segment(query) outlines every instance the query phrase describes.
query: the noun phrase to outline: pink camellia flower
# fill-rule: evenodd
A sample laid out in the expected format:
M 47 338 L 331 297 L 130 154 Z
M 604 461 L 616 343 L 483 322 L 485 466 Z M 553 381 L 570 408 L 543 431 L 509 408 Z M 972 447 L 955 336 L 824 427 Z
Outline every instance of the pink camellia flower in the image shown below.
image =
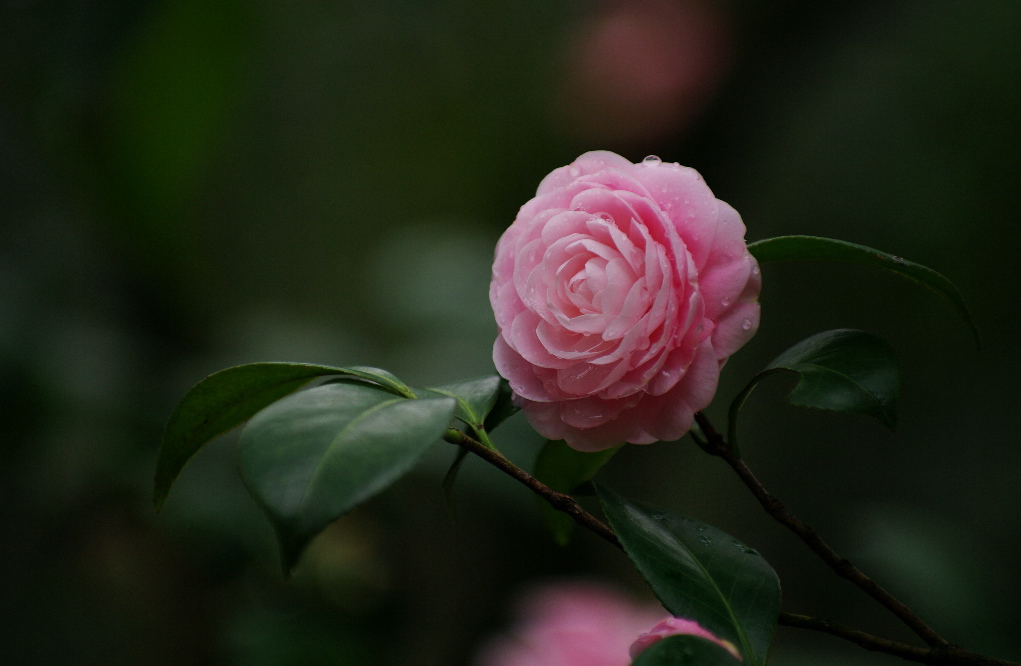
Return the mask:
M 496 368 L 510 383 L 531 425 L 546 438 L 566 440 L 575 449 L 592 452 L 627 442 L 639 444 L 679 439 L 690 429 L 694 413 L 711 403 L 723 363 L 756 332 L 759 321 L 760 272 L 744 241 L 745 228 L 737 212 L 714 196 L 697 171 L 650 156 L 637 165 L 612 152 L 599 151 L 583 154 L 573 164 L 555 170 L 540 183 L 535 197 L 524 205 L 497 245 L 490 296 L 500 332 L 493 349 Z
M 537 589 L 525 597 L 518 610 L 519 622 L 511 633 L 495 640 L 484 648 L 474 666 L 628 666 L 631 662 L 629 647 L 638 635 L 664 615 L 663 608 L 652 604 L 639 604 L 615 590 L 591 583 L 558 583 Z
M 655 643 L 670 636 L 679 635 L 691 635 L 709 640 L 719 645 L 728 651 L 739 661 L 743 661 L 741 654 L 731 642 L 721 639 L 702 627 L 696 622 L 679 618 L 672 617 L 661 621 L 647 632 L 640 635 L 630 648 L 630 655 L 632 659 L 637 658 L 640 653 Z

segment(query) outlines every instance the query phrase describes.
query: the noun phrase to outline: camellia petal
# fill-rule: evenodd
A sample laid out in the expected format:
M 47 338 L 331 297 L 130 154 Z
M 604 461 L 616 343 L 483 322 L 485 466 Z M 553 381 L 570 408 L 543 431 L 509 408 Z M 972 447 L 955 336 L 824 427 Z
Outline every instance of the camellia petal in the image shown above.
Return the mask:
M 650 646 L 670 636 L 689 635 L 705 639 L 715 643 L 726 650 L 738 661 L 743 661 L 742 655 L 732 643 L 722 639 L 705 629 L 695 621 L 672 617 L 661 621 L 648 631 L 640 635 L 630 648 L 630 655 L 633 659 Z
M 712 401 L 723 362 L 749 340 L 758 328 L 761 279 L 756 262 L 747 251 L 741 217 L 729 205 L 716 199 L 696 170 L 650 158 L 636 165 L 613 152 L 590 152 L 547 176 L 497 245 L 490 295 L 500 333 L 493 352 L 497 369 L 509 381 L 526 416 L 539 433 L 551 439 L 563 439 L 576 450 L 597 451 L 625 442 L 640 444 L 681 438 L 691 426 L 694 414 Z

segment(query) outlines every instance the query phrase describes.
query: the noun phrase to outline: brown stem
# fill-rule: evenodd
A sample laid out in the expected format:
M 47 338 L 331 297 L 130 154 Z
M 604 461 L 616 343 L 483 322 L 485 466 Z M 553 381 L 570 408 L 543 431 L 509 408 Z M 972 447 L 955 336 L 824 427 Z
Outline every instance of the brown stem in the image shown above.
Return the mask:
M 852 642 L 866 649 L 882 652 L 932 666 L 1021 666 L 1017 664 L 977 655 L 948 644 L 932 648 L 920 648 L 881 638 L 822 619 L 807 616 L 781 613 L 779 624 L 831 634 Z M 444 439 L 477 455 L 517 481 L 548 502 L 556 509 L 567 514 L 580 525 L 601 537 L 622 551 L 622 545 L 610 527 L 586 511 L 571 496 L 555 491 L 517 466 L 501 454 L 460 431 L 450 429 L 444 434 Z M 710 424 L 707 428 L 702 425 L 711 443 L 714 437 L 722 440 Z
M 618 548 L 623 549 L 612 529 L 587 511 L 571 496 L 555 491 L 517 466 L 497 451 L 484 445 L 480 442 L 455 429 L 449 429 L 443 437 L 446 441 L 464 448 L 475 454 L 527 487 L 546 501 L 555 509 L 566 514 L 583 527 L 593 532 Z
M 889 610 L 928 644 L 935 648 L 948 648 L 952 645 L 927 624 L 913 611 L 845 558 L 836 553 L 814 530 L 791 513 L 776 497 L 769 493 L 744 462 L 733 453 L 723 438 L 703 413 L 697 413 L 695 417 L 705 436 L 703 449 L 727 462 L 771 516 L 792 531 L 836 573 L 856 585 Z
M 910 661 L 937 666 L 951 665 L 968 666 L 1018 666 L 1013 663 L 968 652 L 953 646 L 942 648 L 928 648 L 913 646 L 882 638 L 824 619 L 795 614 L 781 613 L 779 620 L 781 625 L 826 633 L 854 643 L 865 649 L 889 654 Z

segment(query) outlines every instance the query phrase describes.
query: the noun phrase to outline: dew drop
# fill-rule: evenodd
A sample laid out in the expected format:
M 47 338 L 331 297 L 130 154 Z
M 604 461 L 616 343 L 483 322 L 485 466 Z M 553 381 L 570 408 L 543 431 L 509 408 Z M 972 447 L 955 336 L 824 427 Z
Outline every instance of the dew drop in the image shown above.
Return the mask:
M 751 329 L 752 327 L 752 322 L 751 320 L 746 318 L 742 323 L 742 329 L 747 331 Z
M 753 276 L 759 276 L 761 272 L 760 267 L 756 264 L 752 266 L 751 272 Z
M 725 308 L 729 307 L 731 303 L 732 302 L 730 298 L 725 298 L 721 300 L 721 305 L 724 309 Z
M 703 531 L 704 533 L 706 528 L 703 526 L 698 526 L 697 528 L 696 526 L 696 531 L 702 533 Z
M 712 544 L 712 540 L 708 537 L 704 536 L 700 538 L 700 542 L 704 545 L 708 546 Z
M 573 165 L 569 167 L 569 174 L 573 177 L 577 177 L 580 173 L 580 171 L 578 167 Z
M 643 165 L 658 165 L 662 163 L 662 159 L 655 155 L 647 155 L 643 160 Z

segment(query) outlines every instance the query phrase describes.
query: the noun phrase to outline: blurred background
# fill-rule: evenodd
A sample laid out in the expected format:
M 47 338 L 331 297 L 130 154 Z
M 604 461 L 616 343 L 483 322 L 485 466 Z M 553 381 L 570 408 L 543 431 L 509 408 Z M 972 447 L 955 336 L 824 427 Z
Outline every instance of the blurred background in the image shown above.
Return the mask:
M 209 445 L 186 468 L 161 515 L 150 508 L 151 477 L 163 422 L 189 385 L 227 365 L 264 360 L 377 365 L 419 385 L 491 374 L 494 325 L 486 294 L 494 243 L 545 174 L 589 149 L 612 149 L 635 161 L 650 153 L 699 169 L 717 195 L 742 212 L 750 240 L 791 233 L 827 235 L 878 247 L 934 267 L 961 287 L 984 334 L 977 354 L 965 326 L 937 296 L 888 274 L 842 265 L 766 265 L 761 333 L 728 364 L 712 415 L 721 424 L 728 401 L 751 375 L 785 348 L 821 329 L 856 326 L 887 337 L 902 355 L 903 400 L 896 434 L 867 419 L 797 410 L 782 403 L 793 378 L 774 379 L 755 393 L 742 418 L 743 451 L 765 484 L 797 513 L 953 641 L 997 657 L 1021 660 L 1021 442 L 1018 403 L 1021 206 L 1021 4 L 1013 0 L 950 1 L 660 0 L 406 1 L 6 0 L 0 9 L 0 424 L 0 663 L 469 666 L 481 644 L 508 624 L 516 595 L 536 582 L 567 577 L 613 581 L 641 600 L 650 596 L 620 553 L 585 533 L 561 549 L 545 533 L 527 491 L 471 459 L 459 479 L 456 519 L 447 514 L 439 481 L 454 452 L 441 445 L 418 471 L 333 526 L 314 543 L 292 581 L 282 579 L 270 527 L 246 493 L 235 467 L 236 433 Z M 624 449 L 600 477 L 618 491 L 712 522 L 762 551 L 782 576 L 785 610 L 828 617 L 894 638 L 912 640 L 886 612 L 819 564 L 796 539 L 771 522 L 723 466 L 686 441 Z M 899 662 L 829 637 L 781 627 L 773 661 L 785 665 L 877 666 Z M 516 461 L 529 466 L 540 443 L 518 416 L 497 432 L 497 441 Z

